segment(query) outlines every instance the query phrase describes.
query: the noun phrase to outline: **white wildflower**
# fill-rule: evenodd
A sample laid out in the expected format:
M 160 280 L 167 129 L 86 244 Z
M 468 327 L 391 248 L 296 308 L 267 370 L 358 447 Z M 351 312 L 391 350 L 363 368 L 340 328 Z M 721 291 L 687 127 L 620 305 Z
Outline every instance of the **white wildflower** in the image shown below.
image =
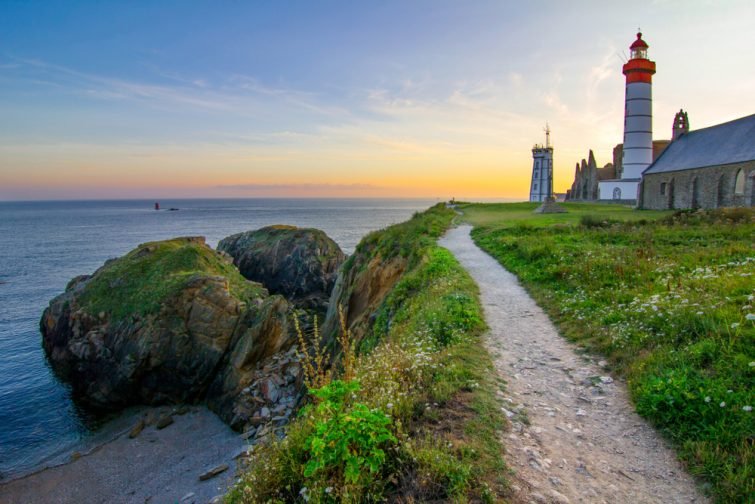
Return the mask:
M 723 408 L 726 406 L 726 403 L 722 401 L 719 405 L 722 409 Z
M 705 402 L 708 403 L 711 401 L 711 397 L 710 396 L 706 396 L 704 399 Z
M 747 405 L 742 408 L 744 412 L 751 412 L 753 408 L 749 405 Z

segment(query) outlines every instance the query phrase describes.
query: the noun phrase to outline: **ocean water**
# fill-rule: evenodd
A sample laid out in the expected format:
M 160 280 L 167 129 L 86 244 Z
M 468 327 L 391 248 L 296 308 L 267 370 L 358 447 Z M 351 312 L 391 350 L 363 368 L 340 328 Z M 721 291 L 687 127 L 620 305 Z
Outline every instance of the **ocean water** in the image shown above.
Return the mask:
M 41 345 L 39 319 L 49 300 L 63 291 L 68 281 L 76 275 L 91 273 L 107 259 L 123 255 L 141 243 L 181 236 L 204 236 L 213 248 L 220 239 L 231 234 L 274 224 L 289 224 L 322 229 L 349 254 L 366 233 L 409 218 L 414 212 L 425 209 L 436 202 L 431 200 L 349 199 L 227 199 L 223 200 L 162 200 L 162 208 L 176 207 L 179 211 L 154 211 L 152 201 L 6 202 L 0 202 L 0 481 L 29 470 L 64 452 L 91 435 L 102 421 L 79 409 L 71 400 L 68 387 L 56 379 L 46 361 Z

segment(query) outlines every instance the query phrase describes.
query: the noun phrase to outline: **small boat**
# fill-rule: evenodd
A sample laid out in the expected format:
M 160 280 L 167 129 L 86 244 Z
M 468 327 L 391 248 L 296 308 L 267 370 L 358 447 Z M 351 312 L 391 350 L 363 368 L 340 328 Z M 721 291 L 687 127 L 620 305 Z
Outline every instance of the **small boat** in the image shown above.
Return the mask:
M 169 211 L 177 211 L 180 209 L 178 208 L 173 207 L 169 208 Z

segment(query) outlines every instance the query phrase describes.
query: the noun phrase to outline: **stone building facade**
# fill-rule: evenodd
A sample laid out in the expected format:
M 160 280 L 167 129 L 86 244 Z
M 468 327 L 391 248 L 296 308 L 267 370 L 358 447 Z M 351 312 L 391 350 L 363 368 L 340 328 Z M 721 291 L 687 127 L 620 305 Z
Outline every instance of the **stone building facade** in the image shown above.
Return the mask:
M 743 206 L 755 206 L 753 187 L 755 179 L 755 160 L 746 162 L 676 171 L 659 174 L 650 174 L 643 177 L 640 192 L 641 196 L 640 207 L 647 209 L 672 209 L 713 208 Z
M 675 118 L 674 139 L 659 158 L 643 172 L 638 205 L 642 208 L 657 209 L 713 208 L 736 206 L 755 206 L 755 114 L 732 121 L 696 131 L 688 131 L 688 120 L 686 114 L 680 111 L 684 116 L 680 127 L 680 114 Z

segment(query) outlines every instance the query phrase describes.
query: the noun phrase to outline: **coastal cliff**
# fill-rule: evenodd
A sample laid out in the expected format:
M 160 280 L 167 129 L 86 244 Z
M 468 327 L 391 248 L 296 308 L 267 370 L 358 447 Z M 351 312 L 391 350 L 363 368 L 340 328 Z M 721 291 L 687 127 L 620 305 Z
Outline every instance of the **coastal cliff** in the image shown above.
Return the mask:
M 239 430 L 256 412 L 247 405 L 254 394 L 250 387 L 258 377 L 255 371 L 274 355 L 289 349 L 293 341 L 289 325 L 291 306 L 283 297 L 269 294 L 261 285 L 244 279 L 226 257 L 208 247 L 200 236 L 143 244 L 121 258 L 108 261 L 91 276 L 80 276 L 70 282 L 65 292 L 51 301 L 40 322 L 44 348 L 54 370 L 71 384 L 74 396 L 82 403 L 101 409 L 117 409 L 134 404 L 194 403 L 204 400 L 224 420 Z M 290 385 L 284 381 L 275 387 Z
M 431 211 L 419 218 L 367 235 L 346 263 L 339 247 L 321 231 L 279 225 L 234 235 L 221 241 L 217 252 L 205 244 L 203 237 L 187 237 L 143 244 L 121 258 L 109 260 L 93 274 L 73 278 L 64 293 L 53 299 L 40 320 L 44 349 L 55 372 L 71 385 L 74 397 L 84 405 L 104 410 L 117 410 L 132 405 L 204 403 L 234 429 L 253 437 L 265 437 L 288 421 L 302 396 L 302 367 L 292 322 L 298 307 L 328 312 L 322 325 L 323 344 L 333 346 L 339 329 L 338 306 L 343 307 L 349 331 L 356 345 L 374 336 L 379 313 L 382 333 L 390 323 L 393 309 L 384 301 L 405 273 L 419 263 L 422 253 L 448 224 L 448 215 Z M 331 355 L 335 365 L 339 356 L 335 348 Z M 270 294 L 268 287 L 286 295 Z

